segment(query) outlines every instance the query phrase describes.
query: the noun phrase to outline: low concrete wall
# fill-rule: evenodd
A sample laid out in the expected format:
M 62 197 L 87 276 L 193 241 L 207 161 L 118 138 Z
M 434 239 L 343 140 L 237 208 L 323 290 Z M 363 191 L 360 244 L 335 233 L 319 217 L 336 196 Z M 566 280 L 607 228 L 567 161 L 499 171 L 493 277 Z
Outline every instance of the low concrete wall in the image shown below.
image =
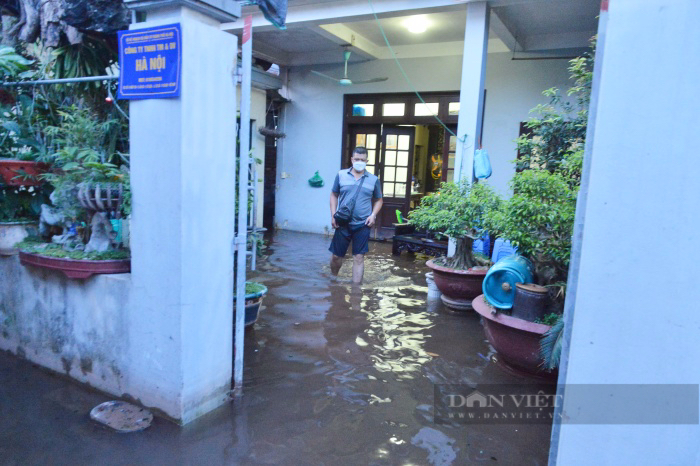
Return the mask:
M 121 396 L 129 392 L 128 381 L 124 378 L 128 374 L 130 341 L 128 341 L 129 299 L 132 285 L 131 274 L 97 275 L 85 280 L 69 279 L 60 272 L 39 268 L 22 266 L 17 255 L 0 257 L 0 348 L 114 395 Z

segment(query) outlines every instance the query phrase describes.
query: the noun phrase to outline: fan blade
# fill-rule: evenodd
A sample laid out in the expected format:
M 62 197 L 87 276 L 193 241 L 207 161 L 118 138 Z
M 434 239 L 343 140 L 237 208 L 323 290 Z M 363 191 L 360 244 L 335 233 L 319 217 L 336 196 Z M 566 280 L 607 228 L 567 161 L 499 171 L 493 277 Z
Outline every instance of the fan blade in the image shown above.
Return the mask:
M 311 73 L 322 77 L 328 79 L 329 79 L 339 83 L 340 79 L 335 78 L 317 71 L 311 70 Z
M 381 82 L 386 81 L 389 79 L 386 77 L 377 77 L 379 78 L 374 78 L 366 80 L 355 81 L 354 79 L 352 82 L 354 84 L 363 84 Z

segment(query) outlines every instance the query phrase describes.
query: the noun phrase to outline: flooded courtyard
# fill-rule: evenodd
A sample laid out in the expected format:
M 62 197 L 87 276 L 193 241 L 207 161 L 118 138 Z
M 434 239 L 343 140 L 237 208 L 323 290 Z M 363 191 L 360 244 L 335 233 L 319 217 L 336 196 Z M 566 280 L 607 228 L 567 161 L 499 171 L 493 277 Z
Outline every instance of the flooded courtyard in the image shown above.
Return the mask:
M 363 286 L 351 286 L 351 261 L 347 259 L 337 279 L 330 274 L 328 248 L 330 237 L 281 231 L 270 237 L 265 256 L 248 278 L 265 284 L 269 289 L 257 324 L 246 331 L 244 396 L 182 428 L 158 417 L 147 431 L 125 435 L 115 434 L 89 420 L 89 409 L 110 398 L 33 367 L 31 363 L 0 353 L 0 456 L 5 464 L 167 464 L 420 465 L 481 464 L 546 464 L 549 446 L 550 425 L 441 425 L 432 421 L 434 384 L 464 384 L 468 385 L 532 383 L 502 371 L 486 340 L 477 314 L 452 313 L 439 302 L 426 302 L 425 257 L 408 255 L 391 256 L 391 243 L 372 243 L 365 262 L 365 278 Z

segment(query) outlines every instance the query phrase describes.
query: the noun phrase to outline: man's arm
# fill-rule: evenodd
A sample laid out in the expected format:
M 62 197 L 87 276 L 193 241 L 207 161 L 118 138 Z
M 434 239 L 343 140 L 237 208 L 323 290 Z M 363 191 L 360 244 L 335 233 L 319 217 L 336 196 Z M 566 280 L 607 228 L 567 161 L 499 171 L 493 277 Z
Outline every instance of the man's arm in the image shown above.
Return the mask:
M 378 198 L 380 199 L 376 199 L 373 205 L 373 209 L 371 214 L 367 219 L 365 223 L 367 226 L 372 227 L 376 221 L 376 217 L 383 205 L 383 198 Z
M 336 213 L 338 202 L 338 194 L 332 191 L 331 190 L 330 199 L 331 224 L 333 228 L 337 230 L 338 226 L 334 217 L 335 212 Z

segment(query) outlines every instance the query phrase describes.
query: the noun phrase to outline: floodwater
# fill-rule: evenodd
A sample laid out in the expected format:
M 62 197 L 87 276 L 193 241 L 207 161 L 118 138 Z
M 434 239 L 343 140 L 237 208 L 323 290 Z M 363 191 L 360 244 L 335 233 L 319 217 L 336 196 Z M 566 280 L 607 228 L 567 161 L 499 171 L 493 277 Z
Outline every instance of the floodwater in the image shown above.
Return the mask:
M 0 353 L 0 456 L 2 464 L 219 464 L 356 465 L 547 464 L 550 425 L 440 425 L 432 419 L 434 384 L 514 384 L 531 382 L 504 372 L 497 366 L 476 313 L 451 313 L 438 302 L 426 302 L 425 256 L 392 256 L 390 243 L 371 243 L 365 262 L 365 281 L 360 287 L 350 285 L 351 259 L 344 264 L 338 279 L 330 276 L 327 236 L 277 231 L 251 279 L 264 283 L 269 289 L 259 320 L 246 334 L 243 396 L 182 428 L 158 418 L 145 432 L 118 435 L 89 420 L 89 409 L 110 398 L 39 370 L 12 356 Z

